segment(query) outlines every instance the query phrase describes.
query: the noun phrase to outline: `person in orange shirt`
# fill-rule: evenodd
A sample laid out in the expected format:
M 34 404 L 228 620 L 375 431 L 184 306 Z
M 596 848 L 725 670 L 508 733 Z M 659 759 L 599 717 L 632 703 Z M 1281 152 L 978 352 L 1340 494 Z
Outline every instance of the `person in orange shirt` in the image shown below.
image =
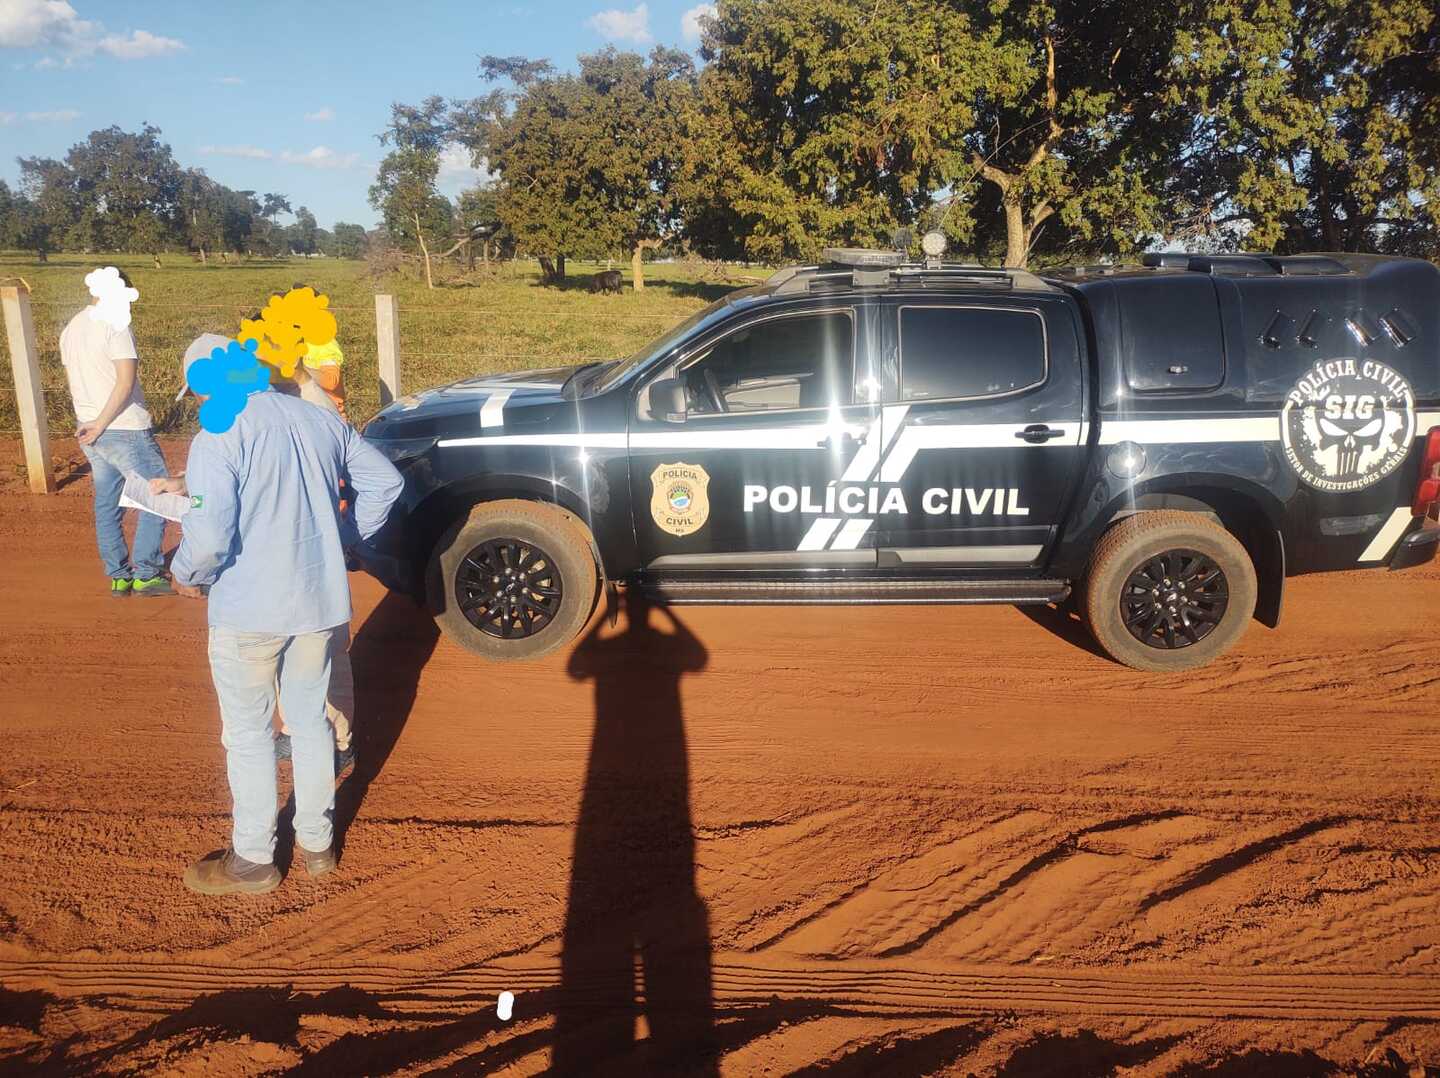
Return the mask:
M 303 363 L 305 370 L 331 400 L 340 416 L 348 422 L 345 406 L 346 394 L 342 369 L 344 357 L 336 339 L 320 343 L 307 342 Z M 309 287 L 303 283 L 296 283 L 291 287 L 298 289 Z

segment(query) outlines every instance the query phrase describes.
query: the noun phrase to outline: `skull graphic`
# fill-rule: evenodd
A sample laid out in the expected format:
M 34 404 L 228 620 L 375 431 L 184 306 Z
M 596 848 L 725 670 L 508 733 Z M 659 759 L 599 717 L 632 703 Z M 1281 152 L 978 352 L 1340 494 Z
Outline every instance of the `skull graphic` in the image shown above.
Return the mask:
M 1379 374 L 1382 365 L 1371 361 L 1319 383 L 1310 382 L 1295 407 L 1287 407 L 1281 423 L 1288 459 L 1311 485 L 1330 490 L 1354 490 L 1367 486 L 1390 472 L 1404 459 L 1414 432 L 1414 404 L 1407 384 L 1397 376 L 1385 382 Z

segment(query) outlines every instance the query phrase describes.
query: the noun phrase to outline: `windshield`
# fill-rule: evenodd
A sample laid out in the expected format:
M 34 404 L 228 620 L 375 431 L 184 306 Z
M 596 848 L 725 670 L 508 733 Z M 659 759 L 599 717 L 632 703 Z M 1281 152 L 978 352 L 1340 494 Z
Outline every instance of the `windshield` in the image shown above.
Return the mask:
M 631 356 L 612 365 L 604 373 L 604 377 L 595 387 L 596 392 L 608 391 L 628 374 L 650 359 L 666 352 L 708 318 L 732 302 L 732 297 L 722 297 L 698 311 L 654 341 L 648 343 Z

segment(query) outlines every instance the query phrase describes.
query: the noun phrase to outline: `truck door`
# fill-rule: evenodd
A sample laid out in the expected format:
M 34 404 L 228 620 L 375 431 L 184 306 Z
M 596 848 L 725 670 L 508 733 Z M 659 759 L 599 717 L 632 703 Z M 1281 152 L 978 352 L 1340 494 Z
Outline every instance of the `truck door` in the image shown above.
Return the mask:
M 892 334 L 882 429 L 886 450 L 877 475 L 881 485 L 898 487 L 903 510 L 880 517 L 878 565 L 882 569 L 938 567 L 1025 572 L 1039 569 L 1053 540 L 1084 453 L 1085 367 L 1073 317 L 1066 301 L 1038 298 L 954 299 L 928 296 L 888 300 L 886 326 Z
M 781 312 L 761 312 L 723 326 L 648 377 L 636 392 L 629 436 L 631 494 L 638 551 L 646 571 L 874 569 L 876 535 L 863 514 L 866 498 L 852 493 L 842 501 L 832 486 L 865 464 L 856 460 L 879 450 L 880 385 L 870 366 L 871 340 L 880 330 L 876 305 L 840 300 Z M 673 379 L 684 384 L 685 413 L 658 414 L 649 396 L 652 386 Z

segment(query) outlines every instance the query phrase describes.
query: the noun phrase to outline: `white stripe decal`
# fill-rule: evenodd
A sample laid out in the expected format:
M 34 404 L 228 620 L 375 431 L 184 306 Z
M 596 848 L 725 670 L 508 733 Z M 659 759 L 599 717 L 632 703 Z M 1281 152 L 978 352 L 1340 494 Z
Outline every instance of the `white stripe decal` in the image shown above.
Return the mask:
M 1272 415 L 1254 418 L 1155 420 L 1110 420 L 1102 418 L 1100 424 L 1100 445 L 1113 445 L 1126 440 L 1146 444 L 1216 443 L 1223 442 L 1267 442 L 1280 440 L 1279 416 Z
M 833 551 L 855 550 L 873 523 L 873 519 L 857 519 L 853 518 L 846 520 L 838 535 L 829 548 Z
M 882 419 L 877 417 L 870 427 L 861 446 L 841 476 L 841 481 L 852 483 L 863 482 L 870 479 L 879 463 L 881 450 Z
M 481 428 L 503 427 L 503 410 L 506 403 L 514 391 L 506 389 L 495 392 L 484 401 L 480 411 Z
M 885 434 L 885 447 L 888 451 L 893 445 L 895 440 L 902 428 L 910 407 L 909 405 L 885 407 L 882 415 Z
M 1402 506 L 1393 510 L 1389 518 L 1359 557 L 1359 562 L 1372 562 L 1385 560 L 1390 554 L 1401 535 L 1413 518 L 1410 506 Z
M 588 448 L 612 448 L 625 449 L 628 437 L 623 433 L 579 432 L 567 434 L 543 435 L 499 435 L 439 440 L 438 446 L 442 448 L 476 446 L 542 446 Z
M 817 424 L 798 427 L 744 430 L 715 430 L 711 431 L 683 430 L 671 432 L 642 432 L 630 435 L 630 447 L 640 449 L 807 449 L 822 450 L 826 448 L 825 439 L 830 430 L 826 425 Z
M 814 521 L 797 548 L 800 551 L 817 551 L 825 549 L 826 544 L 840 523 L 839 519 L 822 517 Z

